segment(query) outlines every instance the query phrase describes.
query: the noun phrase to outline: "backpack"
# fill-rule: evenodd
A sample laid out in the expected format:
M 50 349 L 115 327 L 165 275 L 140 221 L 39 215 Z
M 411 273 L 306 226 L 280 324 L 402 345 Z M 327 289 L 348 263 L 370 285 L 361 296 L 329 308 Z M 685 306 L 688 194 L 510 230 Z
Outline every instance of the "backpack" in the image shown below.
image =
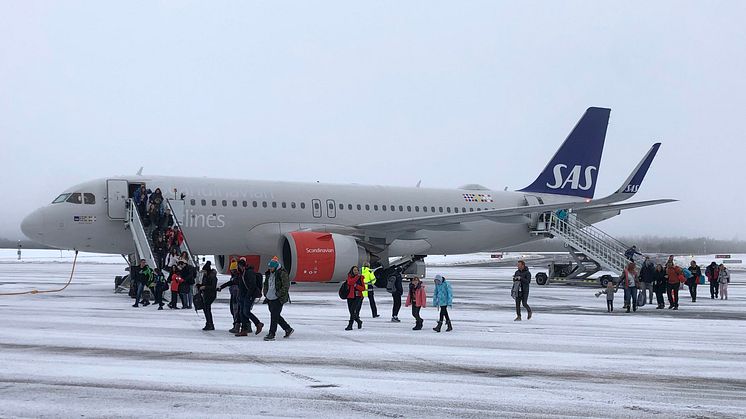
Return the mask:
M 261 298 L 263 293 L 263 275 L 259 273 L 255 273 L 256 289 L 255 288 L 254 298 Z
M 393 275 L 388 278 L 386 288 L 388 292 L 392 294 L 396 292 L 396 281 L 397 279 L 395 275 Z
M 338 291 L 340 299 L 344 299 L 343 300 L 347 299 L 347 298 L 349 294 L 349 287 L 346 280 L 344 281 L 343 281 Z

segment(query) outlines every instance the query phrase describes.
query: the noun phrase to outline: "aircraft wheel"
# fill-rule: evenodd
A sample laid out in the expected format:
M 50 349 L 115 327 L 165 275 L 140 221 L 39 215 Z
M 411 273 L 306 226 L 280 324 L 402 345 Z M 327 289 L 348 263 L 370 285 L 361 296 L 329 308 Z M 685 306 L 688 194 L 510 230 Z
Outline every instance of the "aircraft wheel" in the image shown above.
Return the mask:
M 600 285 L 600 286 L 604 288 L 607 287 L 608 283 L 613 280 L 611 276 L 609 275 L 604 275 L 599 279 Z
M 547 284 L 548 280 L 548 278 L 546 274 L 542 272 L 536 274 L 536 282 L 537 284 L 542 286 Z

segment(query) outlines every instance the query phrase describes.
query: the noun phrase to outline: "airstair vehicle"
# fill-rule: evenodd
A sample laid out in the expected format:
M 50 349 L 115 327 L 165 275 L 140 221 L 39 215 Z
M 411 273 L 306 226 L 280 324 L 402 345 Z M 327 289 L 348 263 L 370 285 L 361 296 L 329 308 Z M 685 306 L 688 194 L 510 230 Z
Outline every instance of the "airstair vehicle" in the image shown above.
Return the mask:
M 564 241 L 574 262 L 565 264 L 555 263 L 550 264 L 548 275 L 542 272 L 536 275 L 537 284 L 544 285 L 553 280 L 572 282 L 596 282 L 605 287 L 609 280 L 620 277 L 629 262 L 625 253 L 630 247 L 594 226 L 580 219 L 574 213 L 565 211 L 557 211 L 540 214 L 538 221 L 532 233 L 550 238 L 557 237 Z M 603 275 L 598 281 L 590 279 L 591 275 L 603 270 L 611 272 L 615 275 Z
M 138 211 L 133 199 L 126 199 L 125 206 L 126 210 L 124 222 L 125 228 L 131 231 L 132 236 L 135 247 L 135 251 L 134 260 L 129 260 L 131 266 L 136 265 L 140 259 L 145 259 L 147 265 L 154 269 L 158 266 L 153 249 L 154 244 L 152 234 L 156 227 L 155 225 L 146 226 Z M 169 209 L 174 219 L 174 225 L 182 226 L 181 221 L 185 215 L 185 204 L 183 200 L 176 200 L 164 199 L 164 208 Z M 188 253 L 188 263 L 198 269 L 198 258 L 192 253 L 187 240 L 184 236 L 184 240 L 180 246 L 179 251 Z M 116 285 L 115 292 L 119 292 L 128 291 L 130 287 L 130 278 L 128 274 L 127 276 L 116 280 L 115 285 Z M 200 278 L 198 277 L 196 282 L 198 283 Z

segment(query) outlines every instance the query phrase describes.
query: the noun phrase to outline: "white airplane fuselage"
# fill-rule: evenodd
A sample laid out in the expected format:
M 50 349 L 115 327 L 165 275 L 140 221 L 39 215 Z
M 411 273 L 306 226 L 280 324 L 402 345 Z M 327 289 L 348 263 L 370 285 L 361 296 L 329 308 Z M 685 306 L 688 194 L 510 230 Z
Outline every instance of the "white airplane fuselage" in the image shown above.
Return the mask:
M 305 183 L 155 176 L 122 176 L 109 179 L 125 180 L 131 184 L 145 184 L 151 191 L 160 188 L 166 199 L 180 199 L 184 193 L 185 211 L 183 219 L 178 219 L 195 254 L 247 254 L 278 255 L 284 233 L 308 229 L 332 231 L 365 223 L 454 213 L 471 212 L 526 205 L 526 193 L 488 190 L 440 189 Z M 115 202 L 107 190 L 107 179 L 97 179 L 70 188 L 63 193 L 89 193 L 95 195 L 95 204 L 62 202 L 50 204 L 37 210 L 25 219 L 21 229 L 33 240 L 53 247 L 101 253 L 130 254 L 134 252 L 132 236 L 124 227 L 123 219 L 111 219 L 109 205 L 123 205 L 122 199 Z M 457 231 L 418 230 L 401 238 L 401 234 L 387 238 L 388 256 L 439 254 L 459 254 L 496 249 L 527 242 L 535 238 L 529 232 L 528 217 L 521 217 L 507 223 L 481 220 L 462 223 Z M 552 196 L 544 198 L 545 202 L 552 202 Z M 569 202 L 578 200 L 562 197 Z

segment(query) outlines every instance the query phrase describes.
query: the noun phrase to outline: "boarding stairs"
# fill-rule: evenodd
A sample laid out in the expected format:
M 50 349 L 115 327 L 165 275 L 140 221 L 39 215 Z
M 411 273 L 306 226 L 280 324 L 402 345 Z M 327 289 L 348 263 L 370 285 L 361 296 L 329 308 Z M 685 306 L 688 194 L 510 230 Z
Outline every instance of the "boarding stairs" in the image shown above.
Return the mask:
M 152 235 L 156 227 L 155 225 L 146 226 L 141 217 L 133 200 L 129 199 L 126 203 L 127 212 L 125 220 L 125 228 L 130 230 L 135 247 L 135 254 L 136 260 L 145 259 L 148 266 L 154 269 L 158 266 L 153 249 L 154 245 Z M 168 199 L 164 199 L 164 206 L 171 211 L 174 220 L 174 224 L 180 228 L 184 234 L 181 222 L 175 209 L 180 209 L 181 218 L 183 218 L 184 200 L 178 200 L 175 204 Z M 188 256 L 188 263 L 194 267 L 198 267 L 198 258 L 193 254 L 185 236 L 180 246 L 179 252 L 186 252 Z M 129 277 L 117 287 L 116 292 L 121 292 L 129 290 L 130 282 Z
M 574 213 L 560 212 L 549 212 L 540 215 L 537 227 L 531 232 L 537 235 L 543 235 L 547 237 L 557 237 L 564 241 L 568 247 L 594 261 L 604 269 L 620 277 L 629 262 L 624 253 L 630 248 L 625 244 L 596 227 L 580 219 Z

